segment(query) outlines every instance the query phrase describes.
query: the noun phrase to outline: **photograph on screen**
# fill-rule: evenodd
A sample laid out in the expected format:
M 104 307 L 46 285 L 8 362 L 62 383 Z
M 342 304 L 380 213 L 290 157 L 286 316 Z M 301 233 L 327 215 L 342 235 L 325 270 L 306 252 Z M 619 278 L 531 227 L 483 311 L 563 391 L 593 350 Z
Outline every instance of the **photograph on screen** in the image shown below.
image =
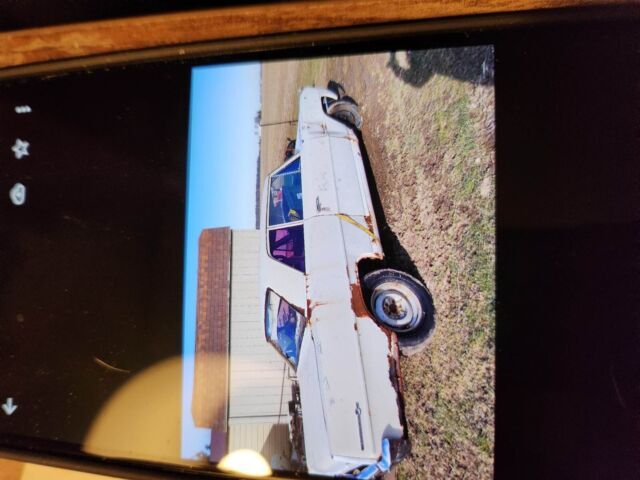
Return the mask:
M 297 471 L 319 475 L 376 478 L 392 469 L 399 478 L 457 478 L 470 471 L 476 479 L 493 477 L 495 369 L 495 154 L 494 54 L 492 45 L 253 63 L 200 66 L 192 68 L 188 148 L 183 321 L 182 458 L 220 464 L 237 452 L 252 450 L 274 471 Z

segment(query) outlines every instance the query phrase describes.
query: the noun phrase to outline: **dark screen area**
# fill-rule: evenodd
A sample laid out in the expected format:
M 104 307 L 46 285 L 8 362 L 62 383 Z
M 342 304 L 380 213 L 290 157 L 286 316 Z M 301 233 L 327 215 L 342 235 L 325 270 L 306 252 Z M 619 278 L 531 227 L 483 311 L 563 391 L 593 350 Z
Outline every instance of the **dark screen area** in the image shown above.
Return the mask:
M 25 0 L 17 2 L 4 2 L 0 8 L 0 30 L 13 30 L 51 26 L 68 23 L 116 19 L 125 17 L 178 12 L 188 10 L 206 9 L 251 4 L 267 3 L 267 0 L 190 0 L 186 2 L 178 0 L 41 0 Z
M 17 82 L 0 86 L 0 148 L 2 152 L 0 175 L 0 356 L 4 367 L 0 380 L 0 396 L 14 398 L 20 413 L 2 418 L 3 433 L 61 440 L 80 444 L 96 413 L 118 387 L 147 366 L 180 353 L 185 184 L 189 86 L 189 69 L 176 64 L 69 75 L 40 81 Z M 17 181 L 27 186 L 26 202 L 21 206 L 12 205 L 8 193 Z M 28 155 L 17 160 L 11 149 L 17 138 L 29 142 Z M 30 105 L 32 113 L 16 114 L 14 107 Z M 120 370 L 108 369 L 101 362 Z
M 640 121 L 640 61 L 637 24 L 590 24 L 525 30 L 499 41 L 496 50 L 497 176 L 497 303 L 496 478 L 566 479 L 637 478 L 640 474 L 640 254 Z

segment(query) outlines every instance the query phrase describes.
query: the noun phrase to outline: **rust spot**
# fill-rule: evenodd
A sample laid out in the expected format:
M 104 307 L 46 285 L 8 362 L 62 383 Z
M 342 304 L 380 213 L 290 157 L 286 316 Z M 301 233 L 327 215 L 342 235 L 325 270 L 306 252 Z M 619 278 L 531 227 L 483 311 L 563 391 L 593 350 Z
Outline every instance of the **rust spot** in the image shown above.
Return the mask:
M 408 432 L 405 412 L 405 408 L 403 395 L 404 385 L 397 356 L 392 353 L 388 354 L 389 368 L 389 377 L 392 384 L 397 393 L 396 398 L 399 414 L 399 418 L 404 430 L 404 437 L 408 439 Z
M 370 317 L 370 314 L 363 297 L 360 285 L 358 283 L 354 283 L 350 285 L 351 295 L 351 303 L 352 309 L 354 313 L 357 317 Z
M 313 301 L 309 299 L 307 299 L 307 308 L 312 311 L 317 307 L 320 306 L 329 304 L 329 302 L 325 301 Z
M 307 297 L 306 314 L 307 319 L 310 319 L 312 314 L 312 311 L 313 309 L 311 300 L 308 298 Z
M 306 302 L 306 315 L 307 319 L 310 319 L 311 317 L 313 306 L 312 308 L 309 292 L 309 280 L 308 275 L 306 272 L 304 275 L 305 280 L 305 284 Z
M 358 320 L 354 321 L 354 329 L 357 333 L 358 330 L 358 326 L 357 321 Z
M 328 304 L 329 302 L 312 301 L 310 298 L 307 298 L 306 303 L 306 318 L 310 321 L 312 320 L 313 310 L 317 307 L 319 306 Z
M 388 337 L 388 347 L 390 351 L 392 350 L 393 342 L 396 338 L 394 333 L 383 327 L 376 321 L 368 308 L 359 282 L 350 284 L 351 296 L 351 305 L 353 311 L 357 317 L 367 317 L 373 320 L 375 325 Z M 382 259 L 383 255 L 376 253 L 371 253 L 359 259 L 358 262 L 363 259 L 368 258 L 373 258 Z M 356 264 L 356 278 L 359 278 L 358 268 L 358 264 Z M 347 266 L 347 274 L 349 274 L 349 270 Z
M 373 232 L 373 225 L 371 215 L 365 215 L 364 218 L 365 222 L 369 229 L 369 230 Z
M 392 350 L 393 346 L 393 342 L 396 338 L 395 333 L 388 329 L 381 326 L 377 324 L 382 331 L 384 332 L 387 337 L 388 341 L 388 346 L 389 350 Z

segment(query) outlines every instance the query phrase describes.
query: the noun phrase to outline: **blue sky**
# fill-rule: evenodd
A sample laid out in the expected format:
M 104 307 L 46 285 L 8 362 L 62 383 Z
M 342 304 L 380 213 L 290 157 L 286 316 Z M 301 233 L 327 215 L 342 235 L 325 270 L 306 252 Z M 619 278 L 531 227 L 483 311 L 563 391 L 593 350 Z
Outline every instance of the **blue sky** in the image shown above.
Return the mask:
M 239 229 L 255 228 L 257 158 L 259 153 L 259 133 L 256 132 L 254 118 L 260 107 L 260 65 L 256 63 L 199 67 L 192 69 L 187 169 L 187 183 L 183 328 L 182 450 L 182 458 L 192 458 L 210 442 L 210 430 L 194 427 L 190 410 L 193 384 L 193 356 L 195 344 L 198 238 L 202 229 L 223 226 Z

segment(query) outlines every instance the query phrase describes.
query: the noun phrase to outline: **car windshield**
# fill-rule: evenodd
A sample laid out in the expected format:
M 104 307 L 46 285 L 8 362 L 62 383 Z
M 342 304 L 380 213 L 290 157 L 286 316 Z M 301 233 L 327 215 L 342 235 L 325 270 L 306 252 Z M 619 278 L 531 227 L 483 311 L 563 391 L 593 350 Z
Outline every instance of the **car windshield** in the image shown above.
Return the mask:
M 303 216 L 302 193 L 300 166 L 300 158 L 298 158 L 271 176 L 270 184 L 269 203 L 269 226 L 302 220 Z

